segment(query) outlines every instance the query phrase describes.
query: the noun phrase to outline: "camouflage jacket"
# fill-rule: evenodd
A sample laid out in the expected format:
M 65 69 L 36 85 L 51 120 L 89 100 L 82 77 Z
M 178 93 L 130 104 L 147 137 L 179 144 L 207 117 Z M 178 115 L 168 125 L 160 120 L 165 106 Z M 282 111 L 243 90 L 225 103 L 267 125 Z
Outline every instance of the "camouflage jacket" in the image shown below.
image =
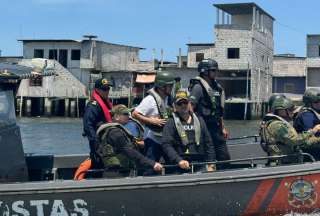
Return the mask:
M 314 145 L 320 144 L 320 138 L 315 136 L 312 132 L 307 131 L 300 134 L 298 134 L 292 125 L 288 122 L 282 118 L 276 115 L 271 114 L 267 114 L 264 118 L 261 124 L 261 134 L 262 142 L 265 142 L 266 150 L 270 156 L 281 155 L 285 155 L 297 153 L 301 147 L 306 148 L 310 147 Z M 292 162 L 291 160 L 287 162 Z

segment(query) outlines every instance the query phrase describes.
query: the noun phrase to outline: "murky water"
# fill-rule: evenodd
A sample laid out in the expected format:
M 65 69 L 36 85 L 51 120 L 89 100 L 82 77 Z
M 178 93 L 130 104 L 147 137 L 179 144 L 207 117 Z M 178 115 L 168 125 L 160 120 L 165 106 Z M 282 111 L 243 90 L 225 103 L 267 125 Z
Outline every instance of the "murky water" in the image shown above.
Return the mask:
M 21 135 L 25 153 L 44 154 L 75 154 L 88 153 L 89 151 L 87 139 L 81 135 L 82 133 L 82 119 L 66 118 L 22 118 L 17 120 L 21 130 Z M 259 121 L 255 120 L 251 121 L 242 121 L 226 121 L 226 125 L 230 133 L 230 137 L 238 137 L 257 134 Z M 246 142 L 242 140 L 238 142 Z

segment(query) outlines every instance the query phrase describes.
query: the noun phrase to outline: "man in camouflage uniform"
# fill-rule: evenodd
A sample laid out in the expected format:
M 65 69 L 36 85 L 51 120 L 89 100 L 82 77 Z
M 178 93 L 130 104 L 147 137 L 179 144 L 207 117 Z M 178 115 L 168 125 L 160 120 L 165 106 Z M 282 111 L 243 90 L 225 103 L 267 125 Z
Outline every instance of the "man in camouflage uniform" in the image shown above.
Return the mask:
M 316 137 L 315 134 L 320 131 L 320 126 L 317 126 L 303 133 L 299 134 L 296 131 L 293 126 L 288 122 L 292 120 L 293 114 L 294 106 L 291 100 L 287 98 L 276 98 L 273 103 L 271 108 L 272 113 L 268 113 L 264 118 L 261 124 L 260 129 L 260 133 L 262 141 L 262 146 L 269 156 L 286 155 L 292 155 L 291 157 L 287 157 L 280 160 L 280 159 L 271 160 L 270 165 L 275 165 L 283 163 L 294 163 L 299 161 L 299 157 L 293 155 L 300 152 L 300 148 L 308 148 L 320 144 L 320 138 Z

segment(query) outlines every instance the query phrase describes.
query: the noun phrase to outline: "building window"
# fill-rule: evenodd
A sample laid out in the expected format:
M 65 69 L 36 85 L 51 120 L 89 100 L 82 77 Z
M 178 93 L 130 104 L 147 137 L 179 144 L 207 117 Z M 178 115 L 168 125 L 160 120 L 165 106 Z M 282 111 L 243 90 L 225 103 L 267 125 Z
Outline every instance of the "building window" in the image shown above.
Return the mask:
M 80 60 L 81 55 L 81 51 L 79 50 L 72 50 L 71 53 L 71 60 Z
M 34 52 L 34 58 L 43 58 L 44 56 L 44 50 L 42 49 L 35 49 Z
M 42 76 L 35 76 L 37 77 L 30 78 L 29 81 L 29 85 L 32 86 L 42 86 Z
M 320 56 L 320 44 L 318 47 L 318 56 Z
M 229 59 L 239 59 L 240 55 L 239 56 L 240 52 L 240 49 L 238 48 L 228 48 L 228 54 L 227 52 L 228 58 Z
M 58 59 L 57 54 L 57 50 L 55 49 L 53 50 L 49 50 L 49 59 L 52 59 L 57 60 Z
M 204 53 L 196 53 L 196 62 L 201 62 L 204 58 Z
M 285 83 L 284 86 L 284 93 L 294 93 L 295 89 L 294 88 L 294 84 L 292 83 Z

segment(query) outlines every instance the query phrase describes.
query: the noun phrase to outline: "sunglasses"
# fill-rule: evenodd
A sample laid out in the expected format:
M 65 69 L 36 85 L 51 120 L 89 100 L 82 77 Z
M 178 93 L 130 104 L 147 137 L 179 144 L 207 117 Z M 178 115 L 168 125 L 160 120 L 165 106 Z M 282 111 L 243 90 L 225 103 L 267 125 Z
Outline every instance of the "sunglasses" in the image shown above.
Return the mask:
M 182 100 L 184 101 L 180 101 L 175 104 L 179 106 L 183 105 L 186 105 L 190 102 L 188 101 Z

